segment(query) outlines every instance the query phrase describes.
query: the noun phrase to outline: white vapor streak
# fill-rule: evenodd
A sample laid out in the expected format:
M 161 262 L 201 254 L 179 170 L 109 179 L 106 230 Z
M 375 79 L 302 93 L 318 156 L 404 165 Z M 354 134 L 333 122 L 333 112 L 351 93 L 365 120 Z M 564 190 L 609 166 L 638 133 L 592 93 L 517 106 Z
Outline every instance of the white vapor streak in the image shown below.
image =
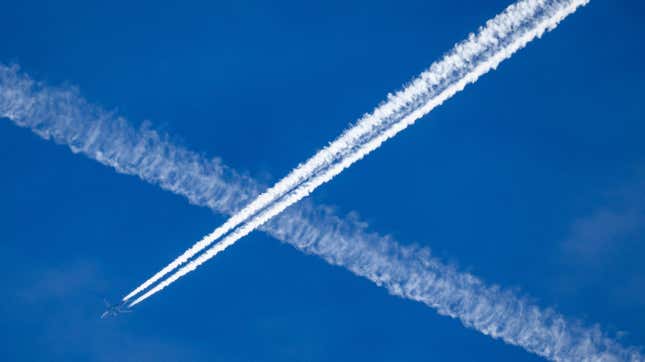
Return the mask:
M 403 118 L 397 118 L 386 128 L 378 130 L 369 140 L 361 144 L 359 148 L 355 145 L 347 144 L 343 147 L 354 149 L 354 151 L 317 174 L 312 172 L 313 177 L 297 187 L 281 200 L 269 206 L 267 211 L 250 218 L 245 224 L 203 254 L 133 301 L 130 306 L 138 304 L 192 271 L 284 210 L 308 195 L 321 185 L 329 181 L 356 162 L 381 146 L 384 142 L 393 137 L 462 90 L 470 83 L 474 83 L 480 77 L 496 67 L 534 39 L 542 36 L 546 30 L 555 28 L 564 18 L 574 12 L 578 7 L 588 3 L 588 0 L 563 2 L 564 5 L 551 7 L 540 16 L 541 20 L 523 33 L 518 29 L 514 30 L 519 34 L 510 43 L 506 44 L 490 57 L 479 63 L 469 72 L 460 76 L 456 80 L 437 95 L 430 98 L 423 104 L 418 105 L 410 100 L 401 103 L 400 99 L 412 99 L 412 97 L 393 96 L 383 107 L 390 109 L 394 107 L 390 103 L 402 104 L 398 112 L 406 114 Z M 493 29 L 504 29 L 502 33 L 508 34 L 508 30 L 513 28 L 512 24 L 526 23 L 526 19 L 517 20 L 528 15 L 532 17 L 539 8 L 530 7 L 531 11 L 527 12 L 525 7 L 512 6 L 501 15 L 492 20 L 480 33 L 488 34 Z M 413 97 L 422 97 L 428 90 L 416 86 L 417 90 Z M 210 235 L 224 235 L 220 231 L 225 228 L 220 227 Z M 439 63 L 458 64 L 453 60 L 449 61 L 445 60 Z M 399 93 L 413 93 L 407 90 L 413 87 L 409 87 Z M 456 52 L 445 57 L 450 58 L 460 53 Z M 171 264 L 161 271 L 169 272 Z M 419 79 L 430 73 L 434 66 L 429 71 L 424 73 Z M 147 286 L 153 284 L 150 280 L 143 284 Z M 206 244 L 207 237 L 199 242 Z M 140 291 L 146 288 L 140 287 L 134 291 Z M 500 43 L 503 38 L 491 43 Z M 344 133 L 352 133 L 353 128 Z M 523 11 L 516 11 L 517 7 Z M 454 74 L 449 70 L 447 74 Z M 487 34 L 484 38 L 489 39 Z M 459 44 L 456 48 L 461 49 Z M 386 120 L 380 122 L 385 124 Z M 240 214 L 236 214 L 232 219 Z
M 403 245 L 389 237 L 366 230 L 365 224 L 353 217 L 343 219 L 333 214 L 330 208 L 314 205 L 308 200 L 303 200 L 261 226 L 262 230 L 305 253 L 319 256 L 332 265 L 338 265 L 387 289 L 391 294 L 420 302 L 436 310 L 439 314 L 460 320 L 463 325 L 551 360 L 560 361 L 645 361 L 639 350 L 624 347 L 600 331 L 598 327 L 589 327 L 549 309 L 545 309 L 511 291 L 489 284 L 474 276 L 447 265 L 432 255 L 428 249 Z M 209 208 L 218 213 L 233 215 L 256 197 L 263 186 L 237 173 L 217 160 L 211 160 L 174 143 L 145 124 L 137 130 L 124 119 L 89 103 L 81 97 L 75 89 L 45 86 L 20 73 L 17 67 L 5 67 L 0 64 L 0 118 L 7 118 L 17 126 L 28 128 L 40 136 L 68 146 L 75 153 L 81 153 L 122 173 L 133 175 L 187 198 L 191 203 Z
M 446 86 L 461 74 L 469 70 L 479 57 L 485 56 L 494 46 L 525 19 L 532 17 L 548 2 L 543 0 L 521 2 L 510 7 L 506 12 L 495 19 L 475 37 L 474 36 L 459 44 L 439 62 L 432 65 L 430 69 L 424 72 L 404 89 L 389 97 L 387 101 L 359 120 L 356 125 L 343 132 L 339 137 L 304 163 L 299 165 L 285 177 L 254 200 L 211 233 L 205 236 L 178 257 L 124 297 L 123 301 L 129 300 L 155 283 L 169 273 L 182 265 L 228 232 L 289 192 L 314 174 L 321 172 L 335 162 L 353 152 L 357 146 L 381 133 L 393 116 L 407 111 L 406 108 L 417 105 L 418 99 L 432 96 L 433 92 Z

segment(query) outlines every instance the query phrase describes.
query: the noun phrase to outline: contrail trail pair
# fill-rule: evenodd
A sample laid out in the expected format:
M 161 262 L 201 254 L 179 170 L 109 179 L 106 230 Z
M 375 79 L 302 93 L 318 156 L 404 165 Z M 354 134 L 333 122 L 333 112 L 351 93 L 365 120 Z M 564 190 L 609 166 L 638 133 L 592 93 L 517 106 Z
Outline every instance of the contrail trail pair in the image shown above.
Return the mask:
M 193 270 L 292 205 L 297 202 L 371 152 L 460 91 L 497 66 L 531 41 L 539 37 L 547 30 L 555 28 L 564 18 L 574 12 L 579 7 L 586 4 L 589 0 L 565 1 L 532 1 L 528 0 L 516 3 L 488 22 L 477 34 L 458 44 L 440 61 L 434 64 L 402 90 L 393 95 L 373 112 L 365 116 L 354 126 L 347 130 L 337 139 L 292 172 L 213 232 L 205 237 L 172 262 L 125 297 L 126 301 L 138 294 L 184 263 L 240 224 L 241 226 L 188 264 L 131 302 L 129 306 L 134 306 L 160 291 Z
M 443 315 L 458 319 L 467 327 L 549 359 L 559 361 L 645 361 L 639 351 L 621 346 L 596 327 L 590 328 L 548 309 L 544 309 L 512 292 L 484 282 L 471 274 L 458 271 L 432 256 L 428 250 L 401 245 L 390 237 L 382 236 L 367 230 L 364 224 L 354 218 L 342 219 L 334 215 L 330 208 L 314 205 L 305 199 L 263 225 L 262 230 L 306 253 L 317 255 L 333 265 L 341 266 L 387 289 L 391 294 L 423 303 Z M 191 203 L 209 208 L 218 213 L 232 215 L 252 201 L 263 187 L 253 180 L 240 175 L 217 159 L 211 160 L 177 145 L 145 124 L 136 130 L 123 118 L 89 103 L 79 95 L 77 90 L 65 87 L 52 87 L 37 83 L 19 72 L 17 67 L 5 67 L 0 64 L 0 118 L 8 118 L 18 126 L 28 128 L 40 136 L 68 146 L 75 153 L 81 153 L 122 173 L 133 175 L 187 198 Z
M 406 127 L 422 116 L 454 93 L 455 79 L 465 79 L 469 75 L 479 76 L 476 67 L 480 59 L 485 58 L 504 42 L 508 34 L 514 31 L 529 19 L 536 16 L 537 12 L 545 8 L 548 2 L 542 1 L 523 1 L 511 7 L 494 19 L 477 35 L 459 44 L 439 62 L 433 64 L 429 70 L 423 73 L 408 86 L 358 121 L 356 125 L 347 130 L 338 138 L 307 161 L 297 167 L 288 175 L 262 194 L 219 227 L 196 243 L 173 261 L 124 297 L 122 301 L 128 301 L 192 258 L 216 241 L 272 203 L 281 198 L 315 174 L 322 174 L 333 164 L 352 154 L 359 152 L 366 154 L 380 145 L 366 147 L 367 151 L 357 150 L 358 147 L 395 128 L 400 124 Z M 230 238 L 208 254 L 213 256 L 230 244 Z M 401 128 L 390 134 L 388 138 L 399 132 Z M 421 112 L 416 112 L 420 107 L 425 109 Z M 143 300 L 139 298 L 132 305 Z M 410 113 L 418 113 L 410 117 Z

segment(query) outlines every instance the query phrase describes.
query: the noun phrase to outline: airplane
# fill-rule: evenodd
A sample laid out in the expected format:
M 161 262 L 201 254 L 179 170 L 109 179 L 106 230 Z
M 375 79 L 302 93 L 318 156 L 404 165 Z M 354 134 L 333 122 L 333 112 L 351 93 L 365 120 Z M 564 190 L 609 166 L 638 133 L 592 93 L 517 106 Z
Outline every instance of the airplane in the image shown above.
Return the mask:
M 123 313 L 129 313 L 133 311 L 126 305 L 126 302 L 122 302 L 114 305 L 110 303 L 106 300 L 104 298 L 104 303 L 106 307 L 106 311 L 101 315 L 101 319 L 103 319 L 111 317 L 115 317 Z

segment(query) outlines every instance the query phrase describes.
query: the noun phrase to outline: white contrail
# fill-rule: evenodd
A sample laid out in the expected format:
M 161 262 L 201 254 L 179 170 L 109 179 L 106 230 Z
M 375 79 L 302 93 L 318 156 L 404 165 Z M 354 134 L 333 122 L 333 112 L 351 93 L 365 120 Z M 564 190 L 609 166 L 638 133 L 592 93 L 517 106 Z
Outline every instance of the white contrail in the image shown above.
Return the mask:
M 485 283 L 479 278 L 446 265 L 430 254 L 429 250 L 401 245 L 391 238 L 367 231 L 363 222 L 353 217 L 345 220 L 335 216 L 329 207 L 312 205 L 308 200 L 304 200 L 271 220 L 262 227 L 264 231 L 306 253 L 319 256 L 331 264 L 341 266 L 387 289 L 391 294 L 421 302 L 443 315 L 458 319 L 467 327 L 549 359 L 559 361 L 645 361 L 636 349 L 623 347 L 594 327 L 590 328 L 548 309 L 543 309 L 510 291 Z M 40 136 L 68 146 L 75 153 L 81 153 L 123 173 L 134 175 L 170 191 L 188 198 L 191 203 L 209 208 L 218 213 L 233 214 L 257 195 L 262 186 L 249 178 L 240 175 L 217 160 L 210 160 L 173 143 L 145 125 L 137 130 L 124 119 L 86 102 L 75 89 L 49 87 L 35 82 L 20 73 L 17 68 L 0 66 L 0 118 L 6 117 L 18 126 L 28 128 Z
M 534 39 L 540 37 L 546 30 L 555 28 L 559 22 L 572 13 L 580 6 L 587 4 L 588 0 L 579 1 L 543 2 L 534 1 L 531 5 L 542 2 L 541 6 L 523 6 L 521 2 L 510 7 L 504 12 L 493 19 L 477 35 L 466 41 L 469 45 L 458 44 L 453 51 L 437 64 L 447 64 L 448 69 L 454 64 L 461 63 L 454 60 L 460 58 L 461 49 L 472 49 L 479 43 L 480 53 L 489 53 L 489 57 L 470 63 L 471 71 L 454 78 L 450 84 L 448 79 L 442 81 L 450 85 L 437 94 L 430 93 L 432 88 L 425 88 L 421 86 L 409 87 L 399 93 L 411 93 L 415 96 L 393 96 L 384 106 L 390 109 L 394 108 L 390 103 L 399 104 L 398 109 L 394 112 L 398 117 L 382 119 L 380 127 L 365 142 L 352 144 L 346 143 L 344 147 L 353 151 L 316 174 L 309 172 L 313 177 L 296 187 L 286 196 L 269 207 L 267 211 L 252 217 L 242 226 L 206 252 L 136 299 L 129 306 L 133 306 L 152 296 L 236 242 L 294 203 L 307 196 L 316 189 L 368 154 L 444 102 L 486 73 L 495 68 L 504 60 L 509 58 L 516 52 Z M 154 276 L 159 278 L 149 280 L 128 296 L 134 295 L 151 285 L 163 275 L 171 271 L 176 264 L 172 263 Z M 456 74 L 451 71 L 435 64 L 412 84 L 419 82 L 435 68 L 442 68 L 445 74 Z M 495 44 L 496 51 L 484 51 L 478 39 L 486 39 L 488 43 Z M 232 229 L 227 221 L 227 227 L 217 229 L 212 235 L 220 236 Z M 495 41 L 491 41 L 491 29 L 495 29 L 498 37 Z M 210 243 L 215 240 L 208 237 L 201 240 L 202 245 Z M 198 253 L 193 248 L 183 255 Z M 245 219 L 236 219 L 237 225 Z M 413 101 L 417 99 L 425 100 L 425 102 Z M 351 133 L 352 128 L 344 134 Z M 456 64 L 454 68 L 461 69 Z
M 272 236 L 289 244 L 306 253 L 319 256 L 331 264 L 341 266 L 387 289 L 391 294 L 423 303 L 444 315 L 459 319 L 465 326 L 552 360 L 561 361 L 644 361 L 642 354 L 633 348 L 625 348 L 601 332 L 598 327 L 591 328 L 548 309 L 543 309 L 511 292 L 486 283 L 471 274 L 458 271 L 432 256 L 428 250 L 402 245 L 391 238 L 368 231 L 356 217 L 342 219 L 334 215 L 329 207 L 312 205 L 308 200 L 304 200 L 271 220 L 261 228 Z M 81 153 L 115 169 L 121 173 L 130 174 L 187 198 L 191 203 L 210 208 L 215 212 L 231 215 L 254 199 L 264 187 L 253 180 L 240 175 L 217 160 L 209 160 L 176 144 L 145 125 L 136 130 L 124 119 L 89 103 L 81 97 L 75 89 L 50 87 L 33 81 L 20 73 L 17 67 L 0 66 L 0 118 L 9 118 L 15 125 L 28 128 L 40 136 L 68 146 L 75 153 Z
M 356 147 L 382 133 L 386 127 L 391 127 L 392 121 L 399 122 L 402 114 L 410 113 L 410 109 L 416 109 L 433 97 L 441 97 L 443 90 L 457 79 L 471 73 L 481 58 L 486 58 L 495 50 L 503 46 L 508 36 L 518 34 L 517 27 L 526 24 L 527 20 L 535 17 L 537 13 L 548 8 L 553 1 L 522 1 L 510 7 L 503 13 L 491 21 L 477 34 L 459 44 L 440 61 L 434 64 L 402 90 L 391 96 L 371 113 L 364 116 L 352 127 L 304 163 L 297 167 L 284 178 L 266 191 L 211 233 L 205 236 L 182 254 L 124 297 L 123 301 L 129 300 L 155 283 L 167 274 L 179 267 L 224 235 L 278 199 L 313 175 L 321 172 L 335 162 L 355 151 Z

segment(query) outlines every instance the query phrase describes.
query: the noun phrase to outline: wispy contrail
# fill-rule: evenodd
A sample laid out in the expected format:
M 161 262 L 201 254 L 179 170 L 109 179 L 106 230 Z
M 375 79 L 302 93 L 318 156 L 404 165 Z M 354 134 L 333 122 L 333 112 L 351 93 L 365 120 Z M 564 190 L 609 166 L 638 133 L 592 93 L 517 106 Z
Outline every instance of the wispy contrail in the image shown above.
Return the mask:
M 639 351 L 621 346 L 601 332 L 598 327 L 590 328 L 548 309 L 543 309 L 509 291 L 484 283 L 481 279 L 448 266 L 430 254 L 429 250 L 401 245 L 391 238 L 367 231 L 363 223 L 354 218 L 342 219 L 334 215 L 330 208 L 313 205 L 305 199 L 268 222 L 261 229 L 306 253 L 317 255 L 331 264 L 341 266 L 387 289 L 391 294 L 421 302 L 437 310 L 440 314 L 459 319 L 466 326 L 549 359 L 563 361 L 645 361 Z M 123 173 L 135 175 L 162 188 L 186 197 L 194 204 L 207 207 L 216 212 L 231 215 L 253 200 L 263 187 L 255 181 L 240 175 L 217 160 L 209 160 L 174 143 L 145 124 L 136 130 L 126 120 L 89 103 L 81 97 L 75 89 L 50 87 L 35 82 L 20 73 L 17 67 L 0 66 L 0 118 L 8 118 L 18 126 L 29 128 L 42 137 L 69 146 L 74 153 L 81 153 Z
M 540 33 L 531 33 L 532 38 L 540 35 L 546 29 L 535 23 L 545 18 L 544 13 L 556 17 L 560 7 L 570 5 L 566 2 L 548 1 L 522 1 L 510 7 L 503 13 L 493 19 L 475 35 L 460 43 L 440 61 L 435 63 L 401 91 L 391 96 L 371 113 L 365 115 L 352 127 L 343 132 L 339 137 L 295 169 L 212 232 L 204 237 L 178 257 L 124 297 L 124 302 L 131 299 L 189 260 L 224 235 L 297 187 L 313 175 L 325 173 L 330 166 L 351 154 L 360 153 L 360 158 L 379 146 L 384 140 L 393 136 L 451 96 L 462 89 L 469 82 L 473 82 L 482 74 L 494 67 L 517 50 L 515 46 L 518 41 L 523 47 L 529 40 L 522 39 L 525 31 L 541 28 Z M 228 241 L 214 248 L 210 254 L 215 255 Z M 575 1 L 574 9 L 587 1 Z M 143 299 L 139 298 L 134 305 Z
M 644 361 L 643 356 L 633 348 L 625 348 L 601 332 L 598 327 L 586 327 L 549 309 L 544 309 L 494 285 L 488 285 L 478 278 L 450 267 L 431 255 L 429 250 L 399 244 L 391 238 L 367 231 L 363 223 L 355 218 L 342 219 L 334 215 L 330 208 L 314 205 L 305 199 L 268 222 L 261 228 L 266 232 L 306 253 L 317 255 L 333 265 L 341 266 L 387 289 L 391 294 L 421 302 L 437 310 L 439 314 L 458 319 L 466 326 L 549 359 L 560 361 Z M 40 136 L 68 146 L 75 153 L 81 153 L 115 169 L 121 173 L 135 175 L 174 193 L 185 196 L 191 203 L 209 208 L 218 213 L 233 214 L 256 196 L 262 185 L 237 173 L 217 160 L 209 160 L 176 144 L 144 125 L 136 130 L 126 120 L 89 103 L 81 97 L 75 89 L 50 87 L 35 82 L 18 71 L 17 67 L 0 66 L 0 118 L 8 118 L 17 125 L 28 128 Z
M 259 196 L 276 200 L 289 191 L 282 199 L 276 202 L 255 216 L 245 213 L 245 209 L 227 221 L 224 228 L 219 228 L 158 273 L 128 296 L 132 296 L 151 285 L 162 276 L 187 260 L 186 255 L 192 256 L 240 223 L 245 223 L 207 251 L 137 298 L 129 306 L 135 305 L 155 294 L 196 268 L 296 202 L 307 196 L 322 184 L 327 182 L 357 161 L 361 159 L 451 97 L 510 57 L 529 42 L 543 34 L 546 30 L 555 28 L 559 22 L 582 5 L 586 4 L 588 0 L 568 1 L 523 1 L 511 6 L 494 18 L 476 35 L 459 44 L 439 62 L 434 64 L 407 87 L 393 96 L 379 108 L 364 118 L 355 126 L 344 132 L 340 138 L 314 156 L 311 160 L 326 160 L 330 164 L 318 163 L 316 167 L 301 166 L 285 178 L 302 180 L 300 184 L 290 191 L 286 189 L 278 195 L 271 191 Z M 352 138 L 344 140 L 345 135 L 354 133 L 364 134 L 363 138 Z M 365 132 L 354 132 L 355 128 L 372 130 Z M 330 148 L 338 151 L 331 153 Z

